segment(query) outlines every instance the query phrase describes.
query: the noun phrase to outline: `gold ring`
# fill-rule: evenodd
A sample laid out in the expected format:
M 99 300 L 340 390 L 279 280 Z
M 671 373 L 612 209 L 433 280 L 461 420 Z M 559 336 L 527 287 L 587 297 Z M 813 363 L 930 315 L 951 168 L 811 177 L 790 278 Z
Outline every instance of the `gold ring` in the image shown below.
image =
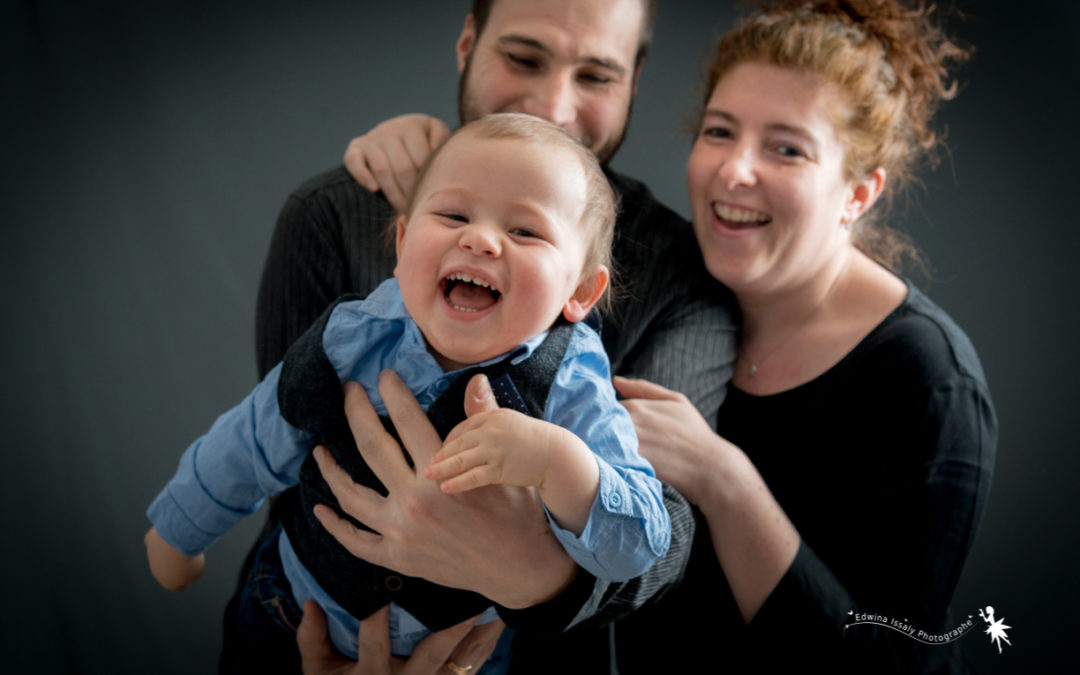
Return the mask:
M 457 664 L 452 660 L 448 660 L 444 665 L 456 675 L 467 675 L 472 669 L 473 665 L 463 666 Z

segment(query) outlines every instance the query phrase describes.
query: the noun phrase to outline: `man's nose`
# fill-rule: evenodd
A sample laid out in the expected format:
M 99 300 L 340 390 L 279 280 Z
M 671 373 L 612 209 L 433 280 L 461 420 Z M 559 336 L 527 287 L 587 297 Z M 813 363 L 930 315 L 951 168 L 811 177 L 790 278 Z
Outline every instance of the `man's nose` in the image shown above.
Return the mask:
M 536 87 L 527 98 L 524 112 L 547 120 L 576 135 L 577 97 L 570 74 L 559 71 L 555 71 L 547 75 Z

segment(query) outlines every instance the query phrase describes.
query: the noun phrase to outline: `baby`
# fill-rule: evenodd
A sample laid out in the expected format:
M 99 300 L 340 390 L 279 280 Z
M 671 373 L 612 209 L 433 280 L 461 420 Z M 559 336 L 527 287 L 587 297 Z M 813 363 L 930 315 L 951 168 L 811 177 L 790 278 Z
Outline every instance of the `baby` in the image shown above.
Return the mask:
M 462 391 L 474 373 L 485 373 L 503 410 L 478 415 L 437 454 L 423 474 L 449 493 L 495 484 L 537 487 L 553 531 L 570 556 L 593 576 L 614 581 L 637 577 L 668 550 L 671 526 L 652 467 L 637 454 L 637 440 L 629 416 L 616 399 L 600 337 L 584 320 L 605 294 L 615 213 L 613 192 L 591 152 L 556 126 L 527 115 L 499 113 L 463 126 L 433 153 L 421 171 L 405 209 L 395 222 L 397 262 L 394 275 L 363 300 L 340 299 L 292 346 L 286 356 L 239 406 L 221 416 L 207 433 L 184 452 L 177 472 L 146 512 L 153 525 L 146 537 L 150 568 L 161 585 L 178 591 L 201 575 L 204 550 L 266 497 L 286 490 L 281 527 L 258 553 L 243 599 L 264 615 L 245 628 L 273 640 L 290 639 L 304 601 L 313 597 L 327 613 L 332 643 L 345 655 L 355 658 L 358 622 L 388 603 L 393 652 L 406 656 L 424 636 L 482 612 L 491 621 L 497 612 L 484 597 L 402 576 L 353 557 L 325 532 L 311 512 L 316 503 L 338 507 L 317 469 L 310 450 L 321 442 L 357 481 L 384 490 L 357 452 L 343 414 L 342 383 L 358 381 L 381 416 L 386 412 L 377 388 L 379 372 L 394 369 L 409 387 L 443 438 L 464 418 Z M 504 427 L 501 443 L 492 443 L 492 425 Z

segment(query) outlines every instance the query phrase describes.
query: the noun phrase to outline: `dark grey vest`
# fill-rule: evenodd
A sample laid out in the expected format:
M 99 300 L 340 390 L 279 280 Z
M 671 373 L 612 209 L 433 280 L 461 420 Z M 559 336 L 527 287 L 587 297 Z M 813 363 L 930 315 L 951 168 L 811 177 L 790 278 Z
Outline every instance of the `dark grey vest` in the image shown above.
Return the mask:
M 320 473 L 312 455 L 308 456 L 301 467 L 298 486 L 282 494 L 282 523 L 299 558 L 323 589 L 355 617 L 362 619 L 393 600 L 433 631 L 441 630 L 482 612 L 493 603 L 479 594 L 441 586 L 422 579 L 406 576 L 356 558 L 330 536 L 312 514 L 315 504 L 325 504 L 360 528 L 371 530 L 343 512 Z M 356 294 L 339 298 L 287 351 L 280 376 L 278 398 L 283 417 L 295 427 L 312 432 L 355 481 L 386 495 L 387 491 L 360 456 L 345 418 L 343 387 L 323 348 L 322 336 L 332 310 L 343 301 L 361 299 Z M 466 369 L 430 407 L 427 414 L 442 439 L 465 417 L 463 403 L 464 390 L 472 375 L 482 372 L 488 376 L 500 406 L 542 418 L 554 377 L 563 359 L 574 326 L 560 319 L 530 357 L 515 367 L 508 358 L 489 366 Z M 383 418 L 384 427 L 397 438 L 389 419 Z

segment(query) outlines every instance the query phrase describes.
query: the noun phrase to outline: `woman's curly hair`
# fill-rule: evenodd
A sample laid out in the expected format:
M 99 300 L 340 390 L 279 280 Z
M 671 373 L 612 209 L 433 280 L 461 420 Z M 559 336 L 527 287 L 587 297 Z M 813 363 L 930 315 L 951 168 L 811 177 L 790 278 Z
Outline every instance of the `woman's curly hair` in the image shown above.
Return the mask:
M 941 102 L 955 97 L 957 86 L 948 73 L 948 65 L 968 59 L 972 49 L 956 45 L 934 21 L 935 5 L 921 2 L 912 8 L 896 0 L 779 0 L 760 4 L 761 8 L 718 39 L 706 78 L 706 102 L 717 82 L 734 66 L 749 62 L 767 63 L 813 75 L 837 94 L 834 119 L 840 137 L 846 146 L 845 171 L 847 180 L 864 176 L 881 166 L 888 177 L 884 196 L 887 205 L 913 181 L 916 169 L 923 164 L 934 166 L 942 138 L 930 124 Z M 915 247 L 905 236 L 864 216 L 852 233 L 857 247 L 891 269 L 897 269 L 905 258 L 919 259 Z

